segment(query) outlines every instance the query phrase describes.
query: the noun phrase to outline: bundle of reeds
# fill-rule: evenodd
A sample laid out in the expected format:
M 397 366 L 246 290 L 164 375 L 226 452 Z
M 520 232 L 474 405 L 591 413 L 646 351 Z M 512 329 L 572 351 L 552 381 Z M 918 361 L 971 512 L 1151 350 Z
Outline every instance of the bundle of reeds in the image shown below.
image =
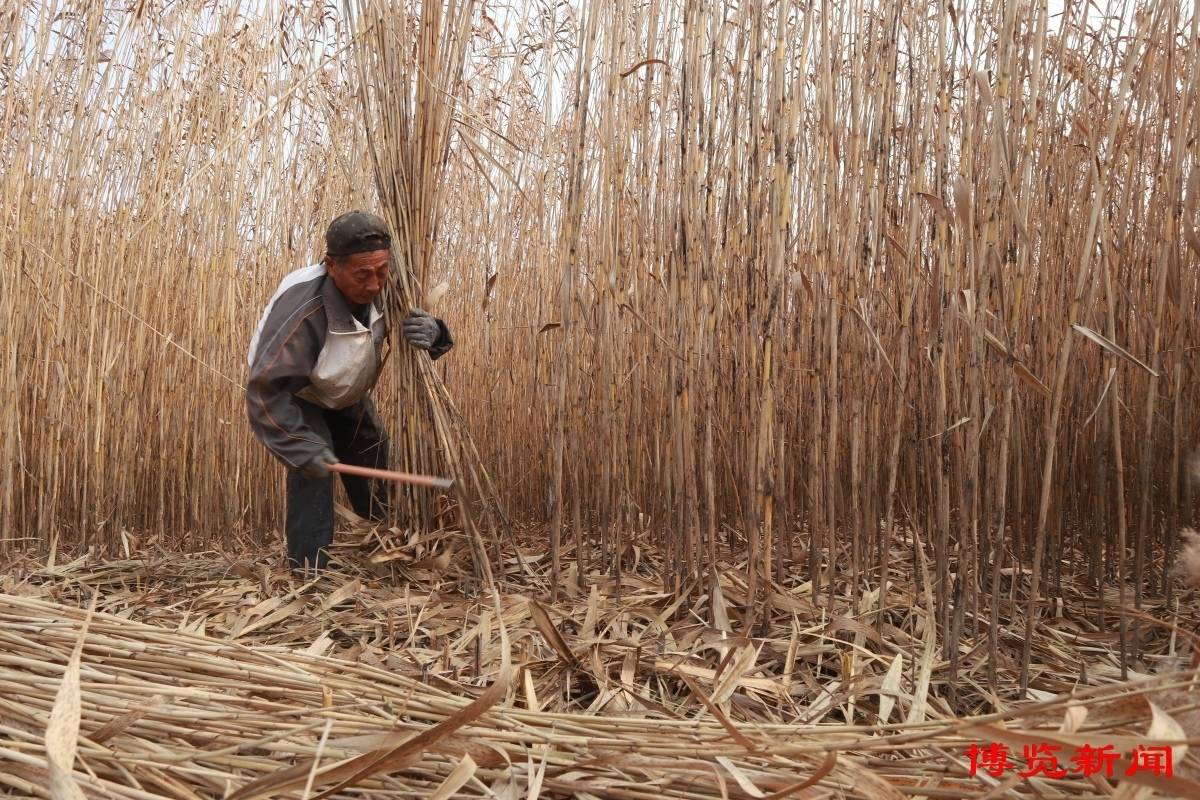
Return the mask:
M 352 23 L 360 31 L 353 49 L 357 71 L 362 122 L 383 209 L 397 235 L 396 260 L 386 298 L 390 312 L 397 320 L 410 309 L 439 302 L 436 296 L 446 290 L 430 284 L 436 274 L 438 234 L 445 198 L 446 165 L 456 116 L 461 116 L 460 85 L 475 12 L 474 0 L 421 3 L 415 11 L 402 4 L 362 0 L 355 5 Z M 445 386 L 428 358 L 401 346 L 402 356 L 392 359 L 396 404 L 395 427 L 401 434 L 398 454 L 406 468 L 418 472 L 440 472 L 443 464 L 454 478 L 462 523 L 467 530 L 478 575 L 491 583 L 491 561 L 499 562 L 498 523 L 502 517 L 494 485 Z M 435 518 L 429 492 L 409 491 L 406 496 L 408 522 L 431 530 Z M 492 536 L 493 550 L 486 553 L 476 521 L 477 513 Z M 437 439 L 427 435 L 432 426 Z

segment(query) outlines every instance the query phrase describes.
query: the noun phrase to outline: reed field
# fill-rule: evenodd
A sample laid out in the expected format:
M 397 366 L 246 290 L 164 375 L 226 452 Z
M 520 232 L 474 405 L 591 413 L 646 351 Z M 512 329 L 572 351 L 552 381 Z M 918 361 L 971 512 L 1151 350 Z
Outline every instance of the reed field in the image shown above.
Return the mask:
M 1200 731 L 1189 661 L 1199 623 L 1200 549 L 1188 550 L 1199 476 L 1200 18 L 1188 0 L 718 2 L 714 0 L 223 2 L 0 2 L 0 388 L 0 790 L 46 797 L 306 797 L 343 789 L 356 797 L 853 797 L 1200 796 L 1200 760 L 1181 742 Z M 374 397 L 391 430 L 395 468 L 456 478 L 453 494 L 405 489 L 394 529 L 371 531 L 347 512 L 337 539 L 349 572 L 293 586 L 280 565 L 284 470 L 252 436 L 245 414 L 246 347 L 264 305 L 285 273 L 320 260 L 327 222 L 349 208 L 377 210 L 397 232 L 390 309 L 425 308 L 448 321 L 457 347 L 435 363 L 398 343 Z M 962 748 L 987 736 L 1173 741 L 1179 784 L 967 777 Z M 204 680 L 175 696 L 190 651 Z M 272 669 L 307 689 L 271 695 Z M 51 745 L 61 731 L 78 733 L 78 752 Z

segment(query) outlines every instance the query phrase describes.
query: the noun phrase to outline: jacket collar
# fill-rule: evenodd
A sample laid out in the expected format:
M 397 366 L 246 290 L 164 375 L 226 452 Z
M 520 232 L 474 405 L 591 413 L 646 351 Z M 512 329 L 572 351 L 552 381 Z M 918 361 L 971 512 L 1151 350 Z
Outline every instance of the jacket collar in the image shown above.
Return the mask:
M 328 329 L 340 333 L 349 333 L 364 329 L 351 312 L 345 296 L 340 291 L 331 277 L 326 274 L 321 291 L 327 318 Z M 382 315 L 379 304 L 379 297 L 372 302 L 368 328 L 373 328 Z

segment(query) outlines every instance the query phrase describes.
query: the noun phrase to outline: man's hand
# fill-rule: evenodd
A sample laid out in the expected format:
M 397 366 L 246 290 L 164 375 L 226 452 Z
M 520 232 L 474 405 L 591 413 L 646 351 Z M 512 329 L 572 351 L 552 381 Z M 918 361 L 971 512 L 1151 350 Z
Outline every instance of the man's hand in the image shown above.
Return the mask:
M 328 466 L 338 463 L 338 460 L 330 450 L 326 449 L 320 451 L 306 464 L 300 470 L 305 477 L 317 479 L 330 477 L 331 472 Z
M 424 310 L 417 308 L 413 308 L 403 321 L 402 329 L 405 338 L 409 344 L 423 350 L 430 350 L 439 337 L 440 329 L 436 320 Z

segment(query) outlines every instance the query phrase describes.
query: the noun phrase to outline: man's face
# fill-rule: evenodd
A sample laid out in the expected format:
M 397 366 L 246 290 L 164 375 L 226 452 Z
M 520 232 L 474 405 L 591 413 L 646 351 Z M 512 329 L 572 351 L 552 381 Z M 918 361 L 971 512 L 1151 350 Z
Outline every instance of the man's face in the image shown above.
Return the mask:
M 386 283 L 389 271 L 389 250 L 375 250 L 337 258 L 326 256 L 326 269 L 338 288 L 352 305 L 360 306 L 370 303 L 382 290 Z

